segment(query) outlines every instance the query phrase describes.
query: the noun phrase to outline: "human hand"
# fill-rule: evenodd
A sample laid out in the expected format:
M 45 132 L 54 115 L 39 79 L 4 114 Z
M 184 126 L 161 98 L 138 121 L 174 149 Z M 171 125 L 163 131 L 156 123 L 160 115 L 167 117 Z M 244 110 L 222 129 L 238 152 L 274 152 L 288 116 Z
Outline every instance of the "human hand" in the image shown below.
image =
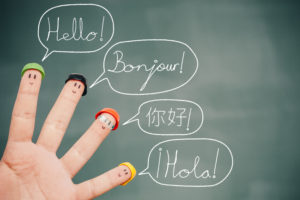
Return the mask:
M 104 193 L 121 184 L 124 185 L 131 181 L 135 175 L 135 168 L 129 163 L 124 163 L 113 169 L 95 178 L 91 179 L 79 184 L 74 184 L 71 180 L 90 158 L 102 142 L 110 132 L 111 128 L 105 120 L 110 121 L 112 125 L 117 125 L 119 118 L 118 114 L 112 109 L 108 109 L 108 112 L 101 113 L 100 118 L 95 120 L 89 128 L 61 159 L 56 156 L 56 152 L 59 146 L 76 107 L 80 99 L 86 88 L 85 80 L 83 76 L 77 74 L 67 81 L 45 121 L 36 144 L 32 142 L 37 104 L 38 96 L 43 76 L 44 76 L 43 68 L 36 64 L 28 64 L 29 68 L 24 73 L 22 77 L 16 101 L 13 109 L 7 145 L 0 163 L 0 199 L 65 199 L 89 199 L 94 198 Z

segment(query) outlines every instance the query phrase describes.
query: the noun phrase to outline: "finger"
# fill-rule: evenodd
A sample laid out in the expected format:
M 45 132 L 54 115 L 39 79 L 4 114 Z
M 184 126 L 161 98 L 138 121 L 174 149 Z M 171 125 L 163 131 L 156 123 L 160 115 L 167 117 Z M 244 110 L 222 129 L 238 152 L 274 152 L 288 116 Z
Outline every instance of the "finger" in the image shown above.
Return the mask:
M 12 115 L 9 134 L 9 141 L 22 141 L 31 140 L 34 130 L 36 112 L 38 97 L 42 79 L 45 73 L 42 67 L 36 63 L 30 63 L 25 65 L 22 71 L 22 78 L 20 84 L 19 89 L 13 110 Z
M 78 185 L 76 185 L 76 190 L 77 198 L 80 199 L 90 199 L 95 198 L 112 189 L 115 187 L 120 185 L 124 185 L 131 181 L 135 176 L 136 175 L 136 171 L 134 167 L 129 163 L 122 163 L 121 165 L 97 177 L 84 182 Z
M 76 74 L 80 79 L 71 79 L 69 78 L 76 75 L 71 74 L 68 79 L 60 94 L 51 110 L 46 119 L 37 142 L 37 144 L 45 147 L 48 151 L 56 152 L 60 144 L 66 130 L 73 114 L 78 103 L 81 97 L 86 90 L 86 83 L 85 79 L 82 75 Z
M 72 178 L 85 164 L 91 157 L 111 131 L 111 127 L 112 125 L 113 127 L 118 119 L 112 115 L 108 113 L 102 113 L 98 119 L 94 121 L 90 127 L 81 137 L 70 149 L 61 159 L 66 168 L 70 174 Z
M 84 165 L 90 158 L 98 148 L 105 138 L 107 137 L 111 130 L 115 130 L 118 126 L 120 118 L 118 113 L 114 109 L 108 108 L 104 108 L 96 114 L 95 118 L 97 119 L 93 123 L 90 127 L 82 136 L 72 147 L 61 159 L 66 168 L 69 172 L 72 178 Z

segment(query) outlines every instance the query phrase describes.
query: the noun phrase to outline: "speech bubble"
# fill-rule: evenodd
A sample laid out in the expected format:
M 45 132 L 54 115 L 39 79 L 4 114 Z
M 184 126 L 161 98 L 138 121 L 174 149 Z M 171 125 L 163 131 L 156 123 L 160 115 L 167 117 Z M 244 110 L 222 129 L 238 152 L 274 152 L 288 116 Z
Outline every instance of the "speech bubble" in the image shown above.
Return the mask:
M 90 87 L 91 88 L 103 81 L 106 80 L 112 90 L 120 94 L 129 95 L 150 95 L 162 93 L 178 89 L 188 83 L 195 75 L 198 69 L 198 58 L 192 49 L 186 44 L 180 41 L 165 39 L 143 39 L 139 40 L 122 41 L 115 44 L 110 47 L 105 54 L 103 61 L 103 72 L 94 82 Z
M 174 139 L 163 141 L 155 145 L 150 151 L 148 156 L 147 167 L 138 175 L 149 175 L 153 181 L 160 185 L 179 187 L 213 187 L 219 185 L 228 177 L 232 170 L 234 162 L 232 152 L 226 144 L 217 140 L 209 138 L 185 138 L 183 139 Z
M 44 12 L 39 21 L 37 33 L 39 42 L 47 50 L 42 60 L 43 61 L 53 53 L 55 52 L 60 53 L 90 53 L 98 51 L 105 47 L 111 40 L 114 34 L 114 21 L 110 12 L 103 6 L 95 4 L 66 4 L 53 7 Z
M 175 99 L 157 99 L 144 102 L 140 105 L 138 109 L 138 113 L 122 124 L 125 125 L 137 121 L 139 128 L 144 132 L 151 135 L 170 136 L 175 136 L 190 135 L 198 131 L 201 127 L 203 123 L 204 118 L 202 108 L 196 103 L 192 101 L 187 100 Z

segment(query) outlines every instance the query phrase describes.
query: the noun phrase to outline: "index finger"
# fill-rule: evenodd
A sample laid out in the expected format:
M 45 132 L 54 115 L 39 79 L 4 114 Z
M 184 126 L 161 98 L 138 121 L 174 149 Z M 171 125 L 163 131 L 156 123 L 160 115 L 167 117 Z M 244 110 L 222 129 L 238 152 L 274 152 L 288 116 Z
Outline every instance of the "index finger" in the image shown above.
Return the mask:
M 40 90 L 41 82 L 45 74 L 44 70 L 42 66 L 36 63 L 30 63 L 25 65 L 22 71 L 22 78 L 20 84 L 19 89 L 13 110 L 12 115 L 9 133 L 9 141 L 22 141 L 31 140 L 33 134 L 34 128 L 36 111 L 39 91 Z

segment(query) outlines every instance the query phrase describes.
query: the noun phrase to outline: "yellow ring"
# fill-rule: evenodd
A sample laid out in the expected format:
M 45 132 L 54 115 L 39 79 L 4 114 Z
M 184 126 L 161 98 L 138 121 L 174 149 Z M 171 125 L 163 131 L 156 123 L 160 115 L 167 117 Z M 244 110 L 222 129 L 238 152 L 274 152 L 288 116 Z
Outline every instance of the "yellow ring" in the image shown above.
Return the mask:
M 123 162 L 125 163 L 121 163 L 119 166 L 123 165 L 128 167 L 129 168 L 131 172 L 131 176 L 130 179 L 129 179 L 125 182 L 120 185 L 124 186 L 132 180 L 136 175 L 136 170 L 132 164 L 128 162 Z

